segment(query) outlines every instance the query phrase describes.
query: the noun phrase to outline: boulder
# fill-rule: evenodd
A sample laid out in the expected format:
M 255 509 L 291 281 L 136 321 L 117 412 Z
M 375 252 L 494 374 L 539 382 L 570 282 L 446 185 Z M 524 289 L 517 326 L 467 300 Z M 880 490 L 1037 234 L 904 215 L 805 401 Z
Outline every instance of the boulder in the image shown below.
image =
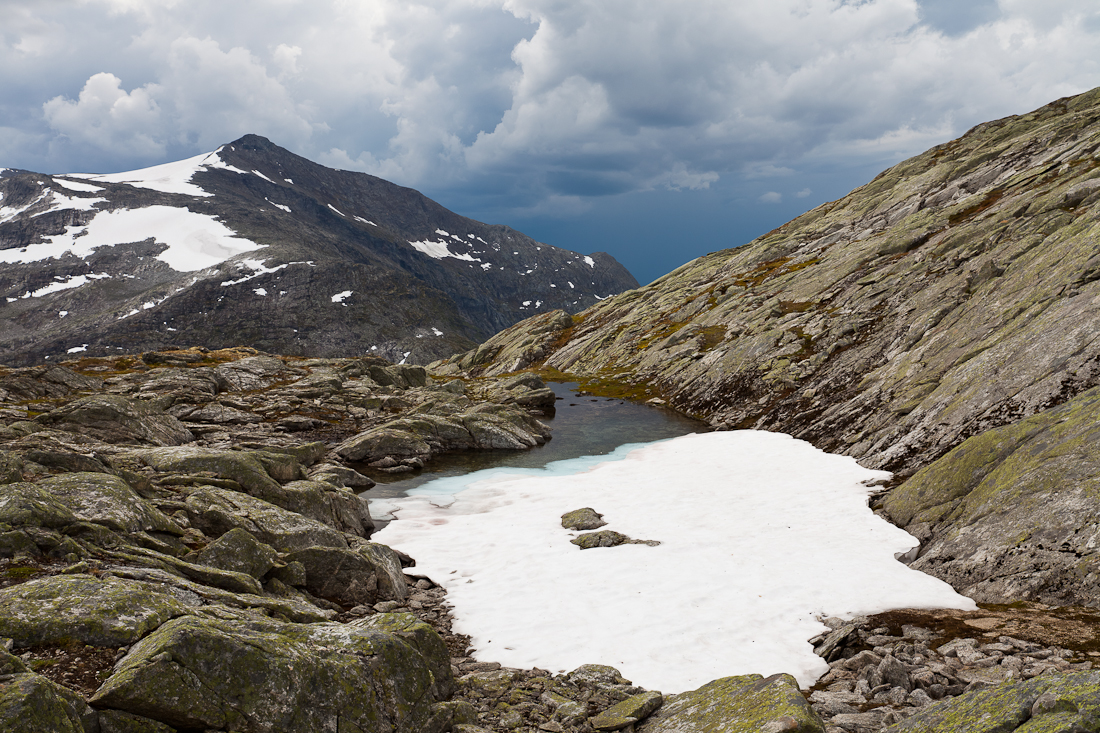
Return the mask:
M 99 733 L 174 733 L 174 729 L 162 723 L 147 718 L 116 710 L 101 710 L 98 717 Z
M 365 431 L 344 441 L 335 450 L 337 454 L 349 461 L 371 462 L 389 456 L 405 457 L 426 456 L 431 454 L 431 446 L 420 436 L 407 430 L 397 429 L 383 426 Z
M 22 480 L 22 474 L 24 467 L 22 458 L 17 454 L 6 451 L 0 451 L 0 484 L 17 482 Z
M 100 579 L 87 575 L 60 575 L 36 579 L 0 590 L 0 636 L 13 638 L 20 645 L 81 643 L 101 647 L 118 647 L 132 644 L 170 619 L 191 612 L 190 607 L 178 598 L 155 585 L 119 578 Z
M 888 729 L 892 733 L 994 733 L 1056 731 L 1094 731 L 1100 729 L 1100 671 L 1078 671 L 1059 676 L 1044 676 L 1021 682 L 1003 684 L 976 690 L 923 707 L 914 715 Z
M 305 586 L 310 593 L 346 606 L 370 605 L 383 600 L 399 600 L 405 598 L 405 587 L 403 575 L 398 586 L 392 576 L 396 559 L 388 547 L 390 557 L 379 562 L 382 552 L 376 550 L 359 551 L 328 547 L 311 547 L 286 554 L 287 563 L 300 562 L 306 570 Z M 385 576 L 380 584 L 378 576 Z M 379 549 L 385 546 L 375 545 Z
M 384 613 L 358 619 L 349 623 L 350 627 L 368 629 L 395 635 L 412 646 L 420 653 L 432 675 L 431 693 L 434 699 L 443 700 L 450 697 L 455 689 L 455 682 L 451 671 L 450 654 L 444 640 L 427 624 L 420 621 L 411 613 Z
M 338 730 L 418 733 L 431 716 L 433 668 L 449 676 L 447 658 L 427 660 L 419 648 L 399 636 L 372 628 L 333 623 L 291 624 L 259 619 L 242 621 L 192 617 L 174 619 L 133 647 L 90 701 L 97 706 L 118 709 L 183 729 L 245 730 L 257 733 L 319 733 Z
M 232 451 L 186 446 L 171 448 L 160 448 L 135 451 L 134 455 L 147 465 L 159 472 L 186 473 L 196 473 L 209 472 L 219 477 L 235 481 L 248 492 L 256 495 L 277 494 L 281 491 L 278 482 L 270 476 L 256 451 Z
M 596 512 L 591 508 L 583 508 L 562 514 L 561 519 L 562 527 L 567 529 L 582 530 L 592 530 L 608 524 L 601 519 L 603 515 Z
M 36 674 L 22 673 L 0 683 L 0 722 L 4 722 L 5 730 L 21 733 L 100 733 L 96 711 L 90 708 L 80 695 Z
M 777 674 L 766 678 L 753 674 L 722 678 L 708 683 L 697 690 L 667 697 L 662 707 L 636 728 L 639 733 L 824 733 L 824 725 L 802 695 L 794 678 L 786 674 Z
M 400 560 L 396 552 L 386 544 L 362 542 L 355 547 L 356 551 L 368 558 L 374 567 L 377 578 L 379 595 L 383 598 L 404 601 L 407 595 L 407 587 Z
M 170 396 L 169 403 L 203 404 L 214 399 L 217 394 L 230 388 L 229 383 L 210 367 L 199 367 L 195 368 L 160 368 L 153 370 L 146 375 L 139 388 L 139 393 Z
M 614 731 L 622 729 L 634 724 L 647 717 L 660 707 L 663 701 L 663 697 L 660 692 L 650 691 L 631 696 L 607 709 L 590 719 L 589 723 L 596 731 Z
M 57 528 L 71 525 L 78 520 L 72 510 L 50 492 L 36 484 L 19 482 L 0 485 L 0 523 L 18 527 L 24 526 Z
M 234 528 L 215 540 L 199 551 L 187 557 L 189 561 L 225 570 L 246 574 L 257 579 L 262 579 L 275 565 L 277 553 L 272 547 L 259 541 L 248 532 L 240 528 Z
M 36 418 L 37 422 L 57 429 L 89 436 L 112 444 L 148 444 L 160 446 L 174 446 L 193 441 L 194 437 L 179 420 L 165 413 L 149 402 L 118 395 L 100 394 L 80 398 Z
M 277 358 L 265 356 L 254 356 L 218 365 L 214 370 L 228 385 L 230 389 L 238 391 L 248 391 L 264 388 L 281 381 L 288 379 L 291 375 L 285 364 Z
M 47 492 L 71 510 L 76 519 L 101 524 L 115 531 L 127 533 L 151 531 L 182 535 L 184 531 L 158 509 L 141 497 L 123 480 L 113 475 L 98 473 L 71 473 L 47 478 L 39 483 L 38 487 Z
M 324 547 L 347 548 L 347 542 L 339 531 L 320 522 L 281 508 L 269 502 L 236 491 L 203 486 L 191 493 L 186 500 L 186 513 L 191 524 L 209 536 L 218 537 L 234 528 L 241 528 L 261 541 L 281 552 L 289 552 L 310 547 Z

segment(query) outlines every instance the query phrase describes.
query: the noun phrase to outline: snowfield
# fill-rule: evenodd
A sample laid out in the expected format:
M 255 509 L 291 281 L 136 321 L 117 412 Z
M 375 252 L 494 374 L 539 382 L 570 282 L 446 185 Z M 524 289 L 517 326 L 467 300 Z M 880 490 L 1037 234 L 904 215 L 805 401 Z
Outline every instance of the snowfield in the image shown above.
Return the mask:
M 575 459 L 522 475 L 481 472 L 424 485 L 411 497 L 386 502 L 398 517 L 374 537 L 417 558 L 416 570 L 446 588 L 454 607 L 455 631 L 470 635 L 478 659 L 516 667 L 570 670 L 584 663 L 610 664 L 638 685 L 668 693 L 682 692 L 731 674 L 791 672 L 805 688 L 829 668 L 806 641 L 827 629 L 818 618 L 879 612 L 902 607 L 974 609 L 976 605 L 939 580 L 911 569 L 894 559 L 918 544 L 912 536 L 873 514 L 867 506 L 868 480 L 888 478 L 888 473 L 861 468 L 854 459 L 826 453 L 781 433 L 734 431 L 685 436 L 628 450 L 620 460 Z M 578 533 L 561 528 L 561 514 L 587 506 L 604 515 L 605 527 L 639 540 L 658 540 L 659 547 L 636 544 L 581 550 L 569 542 Z

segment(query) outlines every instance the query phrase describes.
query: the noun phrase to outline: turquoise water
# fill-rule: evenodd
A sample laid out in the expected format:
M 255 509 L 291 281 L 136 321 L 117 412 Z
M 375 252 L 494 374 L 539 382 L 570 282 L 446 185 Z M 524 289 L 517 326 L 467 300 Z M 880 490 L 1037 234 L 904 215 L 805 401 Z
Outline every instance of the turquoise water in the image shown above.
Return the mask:
M 555 473 L 574 473 L 600 462 L 621 457 L 637 445 L 693 433 L 710 431 L 706 424 L 686 417 L 668 409 L 575 393 L 577 383 L 548 383 L 558 397 L 553 418 L 538 418 L 553 428 L 553 437 L 545 445 L 522 451 L 463 451 L 436 456 L 421 470 L 410 473 L 390 475 L 373 472 L 369 474 L 379 484 L 362 495 L 371 500 L 413 495 L 454 493 L 474 479 L 469 475 L 476 472 L 478 479 L 501 473 L 544 473 L 547 468 Z

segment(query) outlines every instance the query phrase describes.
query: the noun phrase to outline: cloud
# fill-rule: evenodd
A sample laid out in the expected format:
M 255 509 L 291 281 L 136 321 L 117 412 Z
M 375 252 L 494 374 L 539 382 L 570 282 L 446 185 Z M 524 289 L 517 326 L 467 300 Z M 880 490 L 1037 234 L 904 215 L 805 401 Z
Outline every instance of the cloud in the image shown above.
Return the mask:
M 961 133 L 976 122 L 1023 111 L 1100 84 L 1100 11 L 1091 0 L 983 0 L 961 11 L 945 0 L 743 0 L 733 4 L 704 0 L 437 0 L 176 2 L 8 0 L 0 42 L 0 63 L 12 71 L 0 80 L 0 125 L 21 130 L 35 147 L 19 160 L 28 168 L 37 160 L 84 169 L 86 160 L 151 163 L 208 150 L 247 132 L 261 133 L 309 158 L 455 196 L 482 196 L 502 212 L 581 211 L 578 201 L 652 190 L 700 191 L 732 181 L 794 176 L 810 165 L 885 165 Z
M 757 200 L 761 203 L 768 204 L 777 204 L 782 202 L 782 196 L 779 192 L 769 191 L 760 196 Z
M 805 188 L 794 194 L 798 198 L 803 198 L 807 197 L 814 192 L 809 188 Z

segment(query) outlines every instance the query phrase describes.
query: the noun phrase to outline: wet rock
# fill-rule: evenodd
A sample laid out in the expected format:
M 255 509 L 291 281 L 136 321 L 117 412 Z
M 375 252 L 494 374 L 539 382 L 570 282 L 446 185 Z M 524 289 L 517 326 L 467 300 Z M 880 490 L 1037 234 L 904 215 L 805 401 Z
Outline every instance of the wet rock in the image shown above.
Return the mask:
M 50 427 L 93 437 L 108 443 L 123 444 L 150 444 L 160 446 L 176 446 L 194 440 L 194 436 L 176 418 L 166 414 L 151 403 L 118 395 L 101 394 L 77 399 L 37 418 L 37 422 Z
M 637 540 L 611 530 L 600 530 L 602 531 L 582 534 L 569 541 L 578 546 L 581 550 L 604 547 L 612 547 L 624 544 L 641 544 L 649 546 L 657 546 L 661 542 L 653 540 Z
M 780 674 L 766 678 L 756 675 L 728 677 L 713 681 L 694 691 L 667 697 L 663 706 L 635 729 L 641 733 L 683 733 L 687 731 L 714 733 L 778 733 L 788 731 L 799 733 L 824 733 L 824 725 L 801 694 L 796 682 L 790 675 Z

